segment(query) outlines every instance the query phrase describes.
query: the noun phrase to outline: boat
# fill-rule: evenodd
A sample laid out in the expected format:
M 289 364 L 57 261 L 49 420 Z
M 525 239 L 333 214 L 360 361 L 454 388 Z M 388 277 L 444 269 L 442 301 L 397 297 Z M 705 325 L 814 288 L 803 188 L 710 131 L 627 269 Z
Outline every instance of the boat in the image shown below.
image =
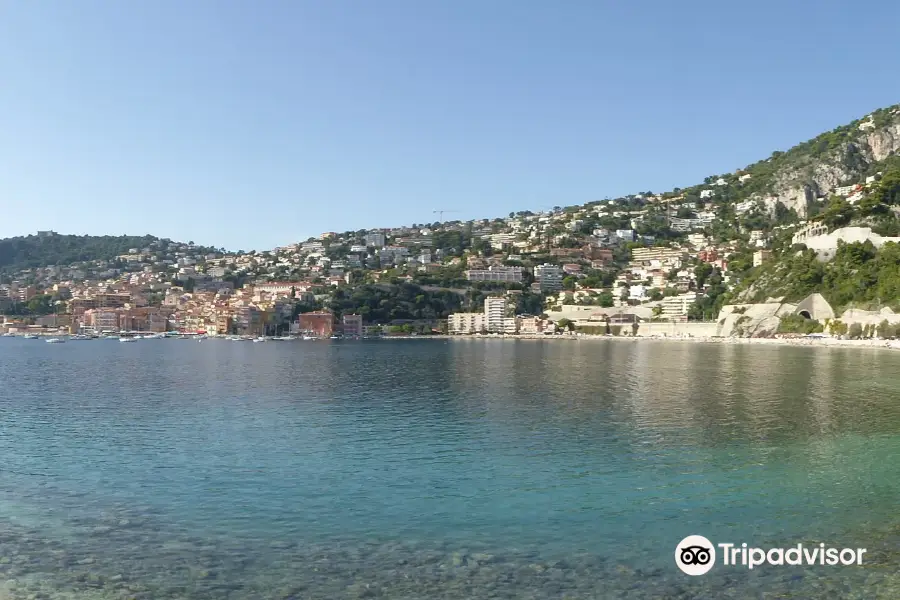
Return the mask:
M 82 334 L 77 334 L 73 336 L 72 335 L 71 340 L 76 341 L 84 340 L 88 340 L 92 339 L 91 336 L 86 335 Z
M 65 343 L 65 339 L 59 338 L 51 338 L 46 340 L 46 343 Z
M 267 338 L 261 336 L 254 339 L 252 341 L 256 343 L 269 341 L 267 339 Z
M 2 337 L 15 337 L 15 333 L 12 333 L 9 332 L 2 334 Z
M 23 339 L 38 339 L 39 336 L 35 334 L 27 334 L 21 337 L 23 337 Z
M 138 339 L 134 337 L 123 336 L 119 337 L 119 342 L 136 342 L 137 340 Z

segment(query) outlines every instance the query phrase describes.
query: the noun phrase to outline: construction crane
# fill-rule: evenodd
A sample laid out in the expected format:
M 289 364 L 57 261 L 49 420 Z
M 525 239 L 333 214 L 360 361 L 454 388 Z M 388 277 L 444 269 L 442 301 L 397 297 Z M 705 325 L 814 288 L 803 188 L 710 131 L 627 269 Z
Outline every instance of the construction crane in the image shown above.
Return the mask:
M 443 222 L 443 214 L 445 213 L 449 213 L 458 212 L 454 210 L 434 210 L 433 213 L 439 215 L 439 222 Z

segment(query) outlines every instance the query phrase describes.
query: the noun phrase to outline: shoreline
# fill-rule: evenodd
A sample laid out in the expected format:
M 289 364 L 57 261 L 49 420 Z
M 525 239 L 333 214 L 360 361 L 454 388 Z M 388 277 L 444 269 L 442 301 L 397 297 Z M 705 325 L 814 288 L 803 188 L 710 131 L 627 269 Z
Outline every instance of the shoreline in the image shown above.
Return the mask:
M 623 336 L 580 334 L 547 335 L 537 334 L 503 334 L 499 335 L 440 335 L 418 336 L 388 336 L 382 339 L 412 340 L 421 339 L 465 340 L 488 340 L 567 341 L 573 342 L 586 341 L 612 341 L 637 343 L 642 341 L 655 342 L 678 342 L 735 345 L 820 347 L 839 348 L 864 348 L 900 350 L 900 340 L 870 339 L 853 340 L 826 337 L 820 338 L 755 338 L 721 337 L 654 336 Z
M 758 338 L 648 335 L 650 336 L 575 334 L 548 335 L 540 334 L 465 334 L 459 335 L 435 334 L 433 335 L 404 335 L 384 336 L 376 339 L 385 341 L 398 340 L 475 340 L 550 341 L 581 342 L 609 341 L 638 343 L 639 342 L 663 342 L 696 343 L 733 345 L 778 346 L 813 347 L 818 348 L 856 348 L 900 350 L 900 340 L 872 339 L 849 340 L 829 337 L 813 338 Z M 70 334 L 60 333 L 38 333 L 38 339 L 56 337 L 70 337 Z M 208 339 L 224 339 L 226 336 L 210 335 Z M 20 334 L 11 337 L 22 338 Z

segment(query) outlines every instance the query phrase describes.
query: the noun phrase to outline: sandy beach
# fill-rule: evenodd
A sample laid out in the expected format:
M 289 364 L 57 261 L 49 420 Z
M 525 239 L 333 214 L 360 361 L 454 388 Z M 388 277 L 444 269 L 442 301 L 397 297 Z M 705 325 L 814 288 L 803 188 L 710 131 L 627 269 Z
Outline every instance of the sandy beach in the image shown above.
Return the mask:
M 614 336 L 579 334 L 545 335 L 522 334 L 510 335 L 492 335 L 459 335 L 421 336 L 433 339 L 449 339 L 462 340 L 485 339 L 510 340 L 592 341 L 605 340 L 627 343 L 652 342 L 678 342 L 744 345 L 827 347 L 886 349 L 900 349 L 900 340 L 869 339 L 855 340 L 828 337 L 814 338 L 758 338 L 712 337 L 662 336 Z M 420 337 L 404 337 L 389 338 L 390 339 L 423 339 Z

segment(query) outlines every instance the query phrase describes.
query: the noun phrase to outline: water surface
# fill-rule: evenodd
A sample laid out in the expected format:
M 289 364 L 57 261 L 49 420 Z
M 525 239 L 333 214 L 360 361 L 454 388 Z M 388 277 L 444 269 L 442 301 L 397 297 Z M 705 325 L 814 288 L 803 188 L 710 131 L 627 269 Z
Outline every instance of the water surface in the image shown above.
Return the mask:
M 82 598 L 463 598 L 752 597 L 898 597 L 900 450 L 900 356 L 888 351 L 613 341 L 406 340 L 402 341 L 245 343 L 222 341 L 145 340 L 133 345 L 99 340 L 51 345 L 32 340 L 1 338 L 0 351 L 0 598 Z M 674 567 L 674 545 L 688 534 L 757 547 L 808 543 L 869 548 L 863 567 L 717 568 L 704 577 L 688 578 Z

